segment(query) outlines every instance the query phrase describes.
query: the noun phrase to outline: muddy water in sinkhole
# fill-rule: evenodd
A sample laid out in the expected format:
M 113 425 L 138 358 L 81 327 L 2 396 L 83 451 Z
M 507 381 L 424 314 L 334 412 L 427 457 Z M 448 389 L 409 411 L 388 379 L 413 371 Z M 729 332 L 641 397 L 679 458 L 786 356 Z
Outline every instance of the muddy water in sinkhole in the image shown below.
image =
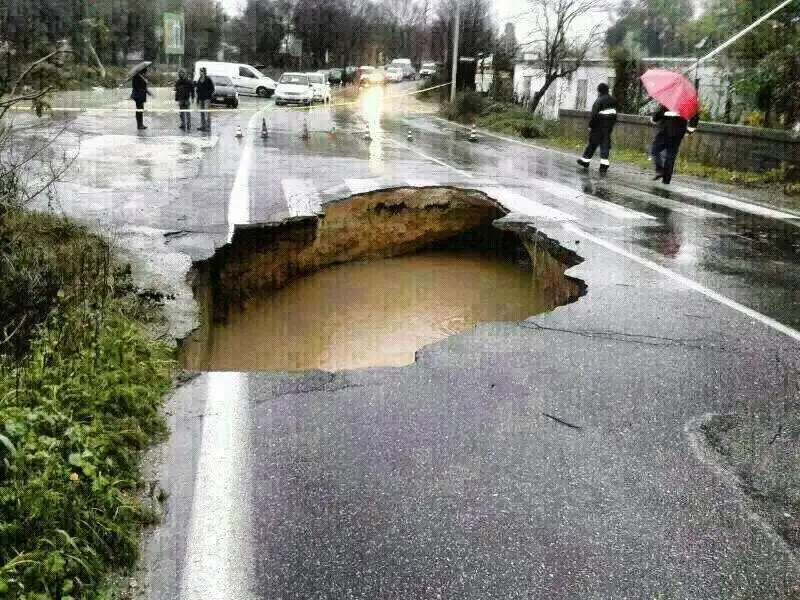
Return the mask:
M 494 321 L 516 321 L 551 308 L 554 304 L 537 287 L 530 266 L 475 252 L 432 251 L 383 260 L 363 261 L 337 265 L 293 281 L 275 292 L 250 304 L 246 309 L 232 312 L 226 322 L 212 325 L 204 336 L 189 336 L 184 345 L 183 361 L 186 368 L 204 370 L 291 370 L 311 368 L 333 370 L 377 366 L 399 366 L 412 363 L 417 349 L 483 322 Z

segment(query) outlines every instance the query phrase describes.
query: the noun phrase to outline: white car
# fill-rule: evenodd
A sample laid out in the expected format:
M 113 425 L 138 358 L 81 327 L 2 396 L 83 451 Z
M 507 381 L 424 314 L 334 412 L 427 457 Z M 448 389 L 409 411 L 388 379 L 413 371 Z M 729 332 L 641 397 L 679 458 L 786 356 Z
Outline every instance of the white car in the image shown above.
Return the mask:
M 437 63 L 433 62 L 423 62 L 420 69 L 419 74 L 422 77 L 431 77 L 437 73 Z
M 198 80 L 200 68 L 205 68 L 208 76 L 220 75 L 230 78 L 237 92 L 244 94 L 256 95 L 265 98 L 271 97 L 274 93 L 277 85 L 275 81 L 262 73 L 252 66 L 240 63 L 232 63 L 202 60 L 194 63 L 194 81 Z
M 390 67 L 386 69 L 386 73 L 387 81 L 393 83 L 402 82 L 404 76 L 403 69 L 399 67 Z
M 310 81 L 313 87 L 313 101 L 320 101 L 326 103 L 330 102 L 331 96 L 331 89 L 327 79 L 327 72 L 318 72 L 314 73 L 307 73 Z
M 314 96 L 313 85 L 309 79 L 309 75 L 304 73 L 283 73 L 279 79 L 275 93 L 275 104 L 279 106 L 286 104 L 300 104 L 308 106 L 312 104 Z

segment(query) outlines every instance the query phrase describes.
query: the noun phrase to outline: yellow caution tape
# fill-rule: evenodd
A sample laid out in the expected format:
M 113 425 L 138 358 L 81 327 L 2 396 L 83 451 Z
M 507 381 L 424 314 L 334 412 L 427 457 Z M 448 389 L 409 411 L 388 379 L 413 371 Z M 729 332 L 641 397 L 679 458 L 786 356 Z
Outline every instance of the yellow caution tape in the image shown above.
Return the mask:
M 44 107 L 43 112 L 64 112 L 85 113 L 85 112 L 134 114 L 139 111 L 133 108 L 73 107 Z M 146 114 L 173 114 L 199 112 L 218 113 L 244 112 L 244 109 L 220 108 L 213 108 L 201 109 L 198 107 L 186 109 L 170 108 L 149 109 L 145 108 L 142 112 Z M 350 102 L 340 102 L 308 106 L 286 107 L 291 110 L 316 110 L 326 108 L 335 108 L 359 105 L 359 100 Z M 450 85 L 449 81 L 442 84 L 399 94 L 390 94 L 383 98 L 388 100 L 410 96 L 426 92 Z M 10 110 L 23 111 L 34 111 L 33 106 L 11 106 Z M 255 108 L 247 111 L 248 112 L 261 110 L 259 108 Z

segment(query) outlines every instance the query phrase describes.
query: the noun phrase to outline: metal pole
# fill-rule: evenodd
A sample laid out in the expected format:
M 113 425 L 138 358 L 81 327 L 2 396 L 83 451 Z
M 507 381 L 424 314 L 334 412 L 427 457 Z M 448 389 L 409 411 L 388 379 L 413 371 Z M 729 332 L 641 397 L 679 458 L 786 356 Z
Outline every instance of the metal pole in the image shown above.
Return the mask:
M 694 64 L 684 71 L 684 75 L 689 73 L 701 63 L 709 59 L 733 43 L 759 25 L 774 14 L 794 1 L 795 0 L 785 0 L 785 1 L 758 19 L 750 25 L 738 33 L 721 45 L 703 57 L 698 59 Z
M 455 24 L 454 39 L 452 55 L 451 89 L 450 96 L 450 101 L 454 103 L 456 96 L 456 81 L 459 56 L 458 48 L 459 48 L 460 13 L 460 0 L 456 0 Z

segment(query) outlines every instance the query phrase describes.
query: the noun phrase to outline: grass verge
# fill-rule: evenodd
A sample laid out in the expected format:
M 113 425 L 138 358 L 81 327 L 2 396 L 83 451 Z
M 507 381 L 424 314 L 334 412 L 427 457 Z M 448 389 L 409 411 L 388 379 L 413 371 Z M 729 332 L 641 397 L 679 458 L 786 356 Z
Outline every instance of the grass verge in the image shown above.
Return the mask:
M 0 338 L 0 577 L 0 597 L 21 600 L 114 598 L 108 574 L 133 566 L 137 556 L 139 529 L 153 520 L 152 510 L 140 502 L 139 458 L 142 451 L 166 432 L 158 409 L 169 386 L 175 365 L 170 347 L 151 338 L 146 331 L 159 315 L 157 304 L 132 286 L 129 269 L 115 265 L 110 247 L 104 240 L 62 219 L 6 206 L 0 213 L 0 290 L 5 290 Z

